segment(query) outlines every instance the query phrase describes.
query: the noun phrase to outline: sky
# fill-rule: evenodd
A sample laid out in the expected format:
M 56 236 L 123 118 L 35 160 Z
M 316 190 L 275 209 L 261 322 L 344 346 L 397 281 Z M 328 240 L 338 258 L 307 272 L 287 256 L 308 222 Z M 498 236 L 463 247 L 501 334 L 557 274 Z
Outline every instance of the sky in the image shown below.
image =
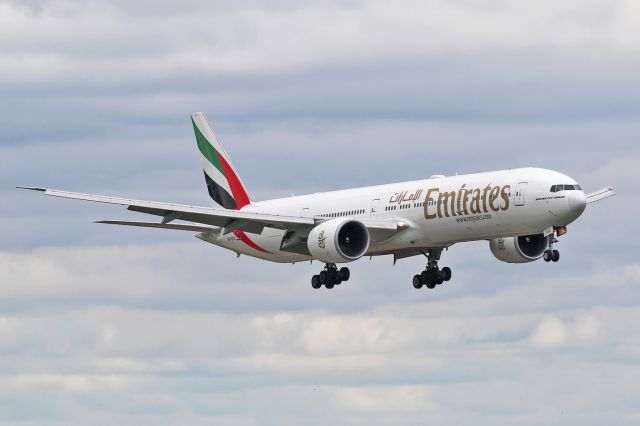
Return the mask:
M 521 2 L 502 0 L 336 1 L 152 1 L 0 0 L 0 424 L 30 424 L 419 425 L 640 425 L 640 271 L 637 210 L 640 191 L 640 24 L 640 3 L 633 0 L 580 0 Z M 410 278 L 425 267 L 425 259 L 364 258 L 350 265 L 352 280 L 332 290 L 312 290 L 310 280 L 320 264 L 279 265 L 235 254 L 197 240 L 188 232 L 111 227 L 92 223 L 102 219 L 146 220 L 145 216 L 117 207 L 50 198 L 14 188 L 23 185 L 209 206 L 189 113 L 204 110 L 255 200 L 450 174 L 533 166 L 555 169 L 572 176 L 588 191 L 614 185 L 618 196 L 590 206 L 557 245 L 563 256 L 558 264 L 509 265 L 492 258 L 487 241 L 459 244 L 444 253 L 441 265 L 453 268 L 453 280 L 431 291 L 413 289 Z

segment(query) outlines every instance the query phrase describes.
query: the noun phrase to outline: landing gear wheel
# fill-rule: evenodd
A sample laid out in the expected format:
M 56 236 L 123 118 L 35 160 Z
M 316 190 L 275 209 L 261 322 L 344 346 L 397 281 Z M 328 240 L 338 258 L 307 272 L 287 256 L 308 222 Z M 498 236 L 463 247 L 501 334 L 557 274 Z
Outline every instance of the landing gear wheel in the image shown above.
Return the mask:
M 419 289 L 421 289 L 423 286 L 422 278 L 421 275 L 415 275 L 413 278 L 413 284 L 414 288 Z
M 560 254 L 558 250 L 553 250 L 552 255 L 552 259 L 550 259 L 554 262 L 558 262 L 560 259 Z
M 318 289 L 323 285 L 320 283 L 320 279 L 319 275 L 313 275 L 311 281 L 312 286 L 314 289 Z
M 328 289 L 331 289 L 338 285 L 340 285 L 343 281 L 347 281 L 350 277 L 350 272 L 348 268 L 341 268 L 339 271 L 334 263 L 327 263 L 324 269 L 317 275 L 313 276 L 311 281 L 313 289 L 317 289 L 324 286 Z
M 350 277 L 350 270 L 346 267 L 342 267 L 339 271 L 339 276 L 342 281 L 348 281 Z
M 443 267 L 441 273 L 442 271 L 443 280 L 446 281 L 450 281 L 450 280 L 452 276 L 452 272 L 450 268 L 448 267 Z
M 450 280 L 452 275 L 452 271 L 449 267 L 445 267 L 441 270 L 438 266 L 438 262 L 443 248 L 435 248 L 433 249 L 429 249 L 428 252 L 421 252 L 427 257 L 428 262 L 425 270 L 418 275 L 414 276 L 413 281 L 414 287 L 417 289 L 425 286 L 430 289 L 434 288 L 438 285 Z
M 552 251 L 550 250 L 546 250 L 543 255 L 543 258 L 545 262 L 550 262 L 553 258 L 554 256 Z

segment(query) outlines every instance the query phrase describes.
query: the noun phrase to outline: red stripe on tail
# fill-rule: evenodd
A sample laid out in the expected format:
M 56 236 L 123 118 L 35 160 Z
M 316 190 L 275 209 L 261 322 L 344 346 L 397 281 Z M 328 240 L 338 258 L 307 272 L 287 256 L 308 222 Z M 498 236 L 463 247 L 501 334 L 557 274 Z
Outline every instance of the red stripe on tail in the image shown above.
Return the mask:
M 218 157 L 224 171 L 224 174 L 229 184 L 229 186 L 232 192 L 232 195 L 236 203 L 238 210 L 247 205 L 250 204 L 250 199 L 239 179 L 235 173 L 232 168 L 226 160 L 221 154 L 216 151 Z

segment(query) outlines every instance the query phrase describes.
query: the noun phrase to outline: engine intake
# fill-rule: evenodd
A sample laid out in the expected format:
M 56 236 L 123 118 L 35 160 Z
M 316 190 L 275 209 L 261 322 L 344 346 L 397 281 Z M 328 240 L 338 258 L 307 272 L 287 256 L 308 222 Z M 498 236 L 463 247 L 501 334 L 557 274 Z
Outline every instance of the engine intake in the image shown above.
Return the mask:
M 309 251 L 314 258 L 327 263 L 344 263 L 354 261 L 363 256 L 369 248 L 370 238 L 368 230 L 362 222 L 351 219 L 344 219 L 336 218 L 322 223 L 313 228 L 309 234 L 307 244 Z
M 549 237 L 546 237 L 542 234 L 502 238 L 498 238 L 490 240 L 490 248 L 494 256 L 501 261 L 511 263 L 525 263 L 534 261 L 542 257 L 549 244 Z

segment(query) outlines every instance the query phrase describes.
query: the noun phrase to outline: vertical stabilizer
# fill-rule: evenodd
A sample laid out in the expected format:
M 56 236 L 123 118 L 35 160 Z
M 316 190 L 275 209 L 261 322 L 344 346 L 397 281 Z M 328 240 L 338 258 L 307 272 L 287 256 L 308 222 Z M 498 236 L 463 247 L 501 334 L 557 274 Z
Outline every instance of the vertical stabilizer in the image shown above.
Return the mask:
M 198 147 L 203 159 L 203 166 L 206 184 L 210 196 L 215 203 L 227 209 L 240 209 L 251 202 L 247 191 L 230 159 L 209 125 L 204 114 L 201 112 L 191 113 L 192 121 Z

